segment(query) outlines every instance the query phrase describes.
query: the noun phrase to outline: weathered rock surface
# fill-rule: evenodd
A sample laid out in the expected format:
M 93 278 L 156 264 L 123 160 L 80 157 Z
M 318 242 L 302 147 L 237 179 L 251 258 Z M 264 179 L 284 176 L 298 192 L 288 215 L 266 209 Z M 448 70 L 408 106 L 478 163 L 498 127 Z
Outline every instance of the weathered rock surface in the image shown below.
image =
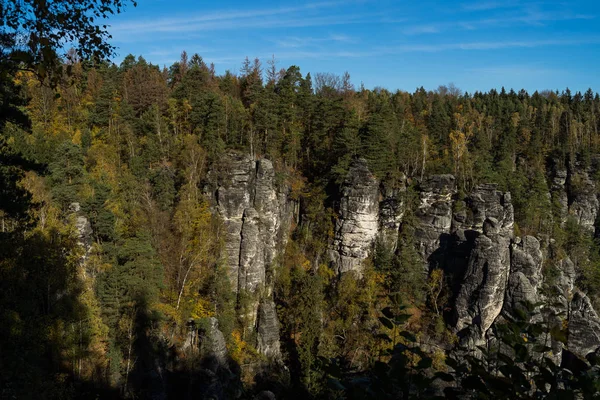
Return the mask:
M 250 328 L 257 326 L 257 316 L 261 299 L 267 299 L 271 296 L 272 286 L 273 262 L 278 252 L 284 248 L 291 222 L 293 209 L 288 200 L 286 188 L 279 188 L 275 182 L 275 171 L 271 161 L 264 159 L 255 160 L 246 155 L 230 154 L 222 161 L 222 167 L 208 175 L 210 183 L 206 188 L 207 195 L 211 197 L 217 211 L 223 219 L 227 232 L 225 247 L 227 255 L 227 270 L 232 287 L 239 297 L 249 302 L 247 320 Z M 258 342 L 270 343 L 267 347 L 261 347 L 270 351 L 279 348 L 274 342 L 274 336 L 264 328 L 258 335 Z M 277 326 L 277 319 L 274 307 L 270 316 L 271 327 Z
M 454 298 L 455 328 L 461 337 L 460 348 L 472 348 L 494 337 L 492 328 L 494 324 L 518 317 L 517 311 L 527 304 L 546 303 L 534 309 L 533 321 L 544 322 L 551 327 L 569 326 L 569 350 L 582 356 L 600 347 L 600 321 L 588 297 L 575 288 L 575 267 L 568 257 L 558 262 L 550 296 L 541 289 L 546 284 L 543 272 L 545 248 L 537 237 L 529 236 L 513 239 L 514 213 L 510 193 L 500 192 L 494 184 L 480 184 L 464 199 L 458 199 L 455 178 L 451 175 L 436 175 L 423 180 L 418 187 L 419 203 L 416 215 L 415 245 L 428 269 L 443 268 L 458 282 Z M 393 190 L 379 186 L 376 180 L 369 172 L 365 162 L 361 159 L 352 166 L 343 187 L 332 257 L 339 272 L 359 270 L 362 261 L 367 258 L 376 238 L 384 238 L 394 251 L 404 212 L 403 195 L 406 189 L 404 180 Z M 588 231 L 593 232 L 595 219 L 599 208 L 594 185 L 588 172 L 579 170 L 569 175 L 564 167 L 555 166 L 550 175 L 549 192 L 564 224 L 568 212 Z M 544 344 L 553 346 L 553 360 L 559 363 L 564 344 L 553 339 Z
M 435 175 L 428 178 L 421 182 L 420 187 L 419 199 L 420 201 L 418 209 L 415 214 L 419 221 L 415 231 L 415 241 L 417 249 L 425 261 L 429 264 L 435 263 L 440 260 L 431 260 L 430 258 L 434 252 L 445 252 L 447 246 L 452 223 L 452 218 L 454 198 L 457 192 L 456 185 L 456 181 L 453 175 L 445 174 L 447 175 Z
M 455 178 L 451 175 L 434 175 L 420 182 L 416 215 L 415 244 L 428 270 L 443 267 L 458 283 L 453 293 L 456 331 L 464 338 L 460 345 L 476 345 L 486 338 L 495 322 L 516 317 L 516 310 L 524 303 L 552 302 L 553 304 L 536 308 L 535 317 L 555 327 L 568 315 L 569 349 L 582 355 L 600 348 L 600 321 L 588 297 L 576 290 L 574 265 L 567 257 L 556 264 L 557 275 L 551 285 L 552 299 L 541 288 L 547 284 L 543 275 L 545 248 L 537 237 L 527 236 L 513 239 L 514 214 L 510 194 L 498 190 L 496 185 L 486 184 L 476 186 L 467 197 L 459 199 Z M 257 333 L 257 349 L 268 357 L 279 357 L 279 324 L 271 294 L 273 262 L 284 244 L 292 219 L 292 207 L 285 190 L 275 185 L 275 172 L 272 163 L 263 159 L 256 161 L 247 156 L 231 154 L 226 162 L 229 166 L 215 176 L 209 193 L 227 228 L 226 248 L 229 276 L 237 294 L 250 295 L 249 321 Z M 382 186 L 369 170 L 364 159 L 354 161 L 341 190 L 338 214 L 330 256 L 337 272 L 361 271 L 362 263 L 369 255 L 377 238 L 384 238 L 394 252 L 404 215 L 404 198 L 407 184 L 404 178 L 395 185 Z M 593 232 L 599 205 L 590 171 L 555 165 L 549 176 L 549 193 L 564 223 L 569 213 L 587 230 Z M 556 357 L 561 355 L 562 343 L 552 342 Z
M 264 300 L 259 307 L 257 323 L 258 341 L 257 350 L 268 357 L 275 358 L 279 357 L 280 353 L 280 348 L 279 335 L 280 329 L 277 317 L 275 303 L 271 300 Z
M 569 205 L 566 187 L 567 179 L 568 176 L 567 169 L 562 166 L 558 161 L 555 161 L 551 171 L 551 177 L 550 175 L 551 182 L 550 189 L 551 199 L 553 203 L 558 209 L 560 217 L 560 224 L 565 224 L 568 213 Z
M 600 206 L 596 193 L 596 186 L 590 176 L 593 172 L 589 169 L 574 168 L 569 177 L 568 181 L 570 198 L 569 213 L 576 218 L 577 222 L 585 229 L 589 232 L 593 233 L 595 229 L 594 225 L 597 217 Z
M 584 293 L 577 291 L 574 295 L 570 305 L 570 313 L 568 321 L 568 338 L 567 345 L 570 351 L 579 355 L 584 356 L 597 350 L 600 346 L 600 319 L 597 313 L 594 309 L 589 298 Z
M 220 331 L 217 319 L 212 316 L 209 320 L 209 324 L 207 334 L 207 338 L 206 349 L 209 355 L 213 356 L 222 364 L 226 364 L 227 355 L 227 351 L 226 342 L 223 333 Z
M 352 166 L 343 185 L 339 213 L 339 218 L 336 224 L 332 255 L 334 265 L 339 273 L 354 271 L 360 272 L 362 261 L 367 258 L 378 233 L 379 217 L 379 183 L 368 169 L 366 160 L 358 159 Z
M 515 238 L 512 248 L 511 259 L 511 270 L 507 287 L 504 308 L 507 314 L 512 315 L 514 310 L 521 309 L 525 303 L 536 304 L 540 299 L 538 292 L 543 282 L 542 270 L 543 262 L 543 256 L 539 240 L 532 236 L 526 236 L 522 238 Z
M 264 287 L 266 278 L 266 270 L 265 255 L 270 251 L 262 240 L 261 223 L 261 219 L 257 211 L 253 208 L 247 208 L 244 210 L 239 253 L 238 278 L 238 291 L 245 291 L 249 293 L 255 293 Z
M 77 236 L 78 240 L 77 243 L 83 251 L 83 255 L 81 256 L 80 263 L 83 265 L 89 256 L 92 247 L 93 239 L 93 231 L 89 219 L 81 212 L 81 208 L 79 203 L 70 203 L 69 210 L 72 214 L 75 220 L 75 227 L 77 232 Z
M 395 187 L 381 186 L 382 198 L 379 204 L 379 233 L 386 244 L 391 251 L 396 251 L 399 233 L 405 210 L 404 197 L 406 194 L 406 177 L 402 176 Z
M 510 244 L 513 234 L 512 230 L 514 221 L 512 205 L 510 201 L 510 194 L 498 191 L 494 185 L 479 185 L 469 197 L 467 201 L 472 217 L 464 222 L 475 230 L 481 229 L 482 233 L 475 241 L 475 246 L 470 256 L 463 283 L 457 298 L 455 306 L 457 317 L 456 329 L 460 331 L 469 325 L 481 335 L 488 330 L 500 313 L 503 307 L 506 288 L 510 271 Z
M 241 233 L 243 221 L 243 215 L 245 210 L 250 207 L 252 203 L 253 183 L 255 172 L 255 161 L 249 157 L 232 154 L 226 161 L 227 165 L 226 167 L 227 171 L 223 177 L 218 177 L 215 183 L 216 190 L 211 190 L 208 194 L 213 195 L 215 200 L 217 209 L 224 222 L 227 232 L 227 237 L 225 243 L 228 262 L 227 261 L 229 279 L 235 291 L 238 291 L 239 266 L 241 242 Z

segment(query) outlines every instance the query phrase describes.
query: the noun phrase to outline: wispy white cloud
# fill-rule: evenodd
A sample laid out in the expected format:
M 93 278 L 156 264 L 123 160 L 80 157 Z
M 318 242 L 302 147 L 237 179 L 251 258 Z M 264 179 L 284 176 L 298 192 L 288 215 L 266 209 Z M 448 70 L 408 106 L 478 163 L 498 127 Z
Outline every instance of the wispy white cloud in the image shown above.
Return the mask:
M 512 8 L 518 7 L 524 4 L 517 1 L 511 1 L 507 0 L 505 1 L 483 1 L 472 3 L 468 3 L 462 4 L 462 9 L 466 11 L 486 11 L 499 9 Z
M 556 46 L 574 46 L 588 44 L 596 44 L 600 43 L 600 37 L 592 37 L 588 38 L 558 39 L 531 40 L 513 41 L 484 41 L 466 42 L 450 43 L 415 45 L 404 45 L 388 48 L 392 52 L 436 52 L 456 50 L 492 50 L 514 48 L 530 48 Z
M 284 7 L 238 11 L 224 10 L 217 11 L 210 13 L 205 13 L 198 15 L 185 15 L 174 18 L 167 18 L 157 19 L 153 18 L 148 20 L 128 21 L 112 25 L 111 30 L 116 32 L 122 30 L 128 31 L 132 30 L 143 31 L 151 31 L 163 28 L 170 28 L 177 25 L 185 25 L 189 24 L 243 19 L 259 17 L 273 16 L 323 8 L 331 7 L 342 4 L 338 1 L 329 1 L 331 2 L 311 3 L 302 6 L 292 7 Z
M 549 75 L 558 74 L 565 74 L 569 72 L 563 69 L 548 68 L 541 65 L 504 65 L 502 66 L 479 67 L 473 68 L 469 68 L 465 70 L 466 72 L 484 75 L 490 75 L 507 76 L 507 75 L 524 77 L 529 76 Z
M 365 51 L 355 50 L 320 51 L 316 52 L 312 51 L 293 51 L 274 54 L 277 59 L 294 59 L 317 58 L 321 59 L 374 57 L 379 56 L 409 53 L 434 53 L 452 51 L 477 51 L 522 48 L 552 47 L 585 45 L 594 44 L 600 44 L 600 37 L 592 37 L 588 38 L 558 39 L 534 40 L 512 41 L 483 41 L 461 42 L 434 44 L 405 44 L 393 46 L 384 46 Z
M 272 40 L 278 47 L 285 48 L 300 48 L 317 45 L 321 45 L 329 43 L 350 43 L 354 41 L 350 36 L 339 34 L 335 34 L 324 37 L 310 37 L 290 36 L 279 39 Z
M 241 65 L 246 55 L 252 58 L 257 57 L 262 60 L 267 60 L 274 56 L 278 61 L 287 62 L 295 62 L 299 60 L 314 60 L 367 59 L 406 54 L 456 52 L 474 52 L 481 51 L 546 47 L 575 46 L 594 44 L 600 44 L 600 37 L 582 38 L 511 41 L 477 41 L 434 44 L 401 44 L 393 46 L 382 46 L 369 49 L 320 49 L 312 51 L 302 48 L 287 47 L 281 49 L 284 51 L 257 51 L 250 54 L 238 51 L 234 53 L 228 52 L 219 53 L 216 49 L 205 54 L 203 50 L 188 47 L 188 53 L 198 52 L 203 55 L 204 61 L 229 68 Z M 465 69 L 466 72 L 480 75 L 515 76 L 538 76 L 542 74 L 559 74 L 561 70 L 551 69 L 541 65 L 510 65 L 508 66 L 499 66 L 472 68 Z M 179 59 L 180 51 L 168 48 L 154 50 L 153 63 L 160 65 L 170 65 Z
M 416 25 L 410 26 L 404 29 L 403 28 L 403 33 L 407 35 L 411 35 L 428 34 L 439 33 L 443 29 L 447 27 L 447 24 L 424 24 L 422 25 Z
M 406 35 L 433 34 L 445 32 L 454 29 L 473 30 L 502 27 L 510 27 L 520 25 L 539 26 L 543 26 L 547 23 L 559 21 L 588 20 L 594 19 L 596 15 L 566 12 L 548 11 L 529 10 L 502 16 L 489 18 L 470 20 L 460 20 L 451 22 L 429 23 L 412 25 L 405 28 L 401 31 Z
M 338 1 L 327 1 L 329 2 L 309 3 L 301 6 L 258 9 L 238 11 L 223 10 L 201 15 L 183 16 L 172 18 L 124 21 L 112 25 L 109 29 L 115 40 L 126 40 L 130 38 L 155 33 L 182 33 L 223 30 L 285 28 L 320 26 L 328 26 L 360 23 L 370 21 L 374 18 L 384 16 L 382 12 L 373 14 L 357 13 L 323 12 L 323 10 L 337 10 L 348 2 Z

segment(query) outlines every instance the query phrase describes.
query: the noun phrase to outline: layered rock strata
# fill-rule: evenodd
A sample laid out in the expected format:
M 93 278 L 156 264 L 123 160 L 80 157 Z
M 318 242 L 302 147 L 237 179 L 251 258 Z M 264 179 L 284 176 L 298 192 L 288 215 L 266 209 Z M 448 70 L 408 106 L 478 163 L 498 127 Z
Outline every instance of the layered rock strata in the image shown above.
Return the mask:
M 339 217 L 336 222 L 332 256 L 335 267 L 339 273 L 354 271 L 360 272 L 362 263 L 368 256 L 374 241 L 378 234 L 379 222 L 379 183 L 369 170 L 365 159 L 359 159 L 351 167 L 342 188 L 342 195 L 339 210 Z
M 547 244 L 532 236 L 514 237 L 514 213 L 510 193 L 500 191 L 495 184 L 484 184 L 477 186 L 464 198 L 458 198 L 455 178 L 451 175 L 435 175 L 423 180 L 418 186 L 418 205 L 416 210 L 415 245 L 422 257 L 427 271 L 440 267 L 454 279 L 453 316 L 449 321 L 461 339 L 459 346 L 474 348 L 493 336 L 494 325 L 509 319 L 519 318 L 526 303 L 535 304 L 532 322 L 543 322 L 550 327 L 567 328 L 568 340 L 566 345 L 570 351 L 583 356 L 598 349 L 600 345 L 600 320 L 589 298 L 575 287 L 575 268 L 568 256 L 553 264 L 554 276 L 551 283 L 544 275 L 545 255 Z M 400 183 L 401 190 L 392 191 L 380 185 L 370 172 L 364 160 L 358 160 L 350 169 L 342 189 L 338 220 L 331 254 L 333 262 L 339 272 L 360 271 L 362 263 L 369 255 L 377 239 L 384 237 L 394 251 L 404 212 L 403 198 L 405 182 Z M 571 214 L 585 230 L 591 233 L 600 207 L 589 171 L 578 168 L 567 169 L 556 164 L 549 176 L 549 192 L 563 224 Z M 564 344 L 556 340 L 551 340 L 555 362 L 559 362 Z
M 457 317 L 456 329 L 460 331 L 468 326 L 472 329 L 477 329 L 480 337 L 488 330 L 502 311 L 511 266 L 510 259 L 510 245 L 513 234 L 513 226 L 514 220 L 510 194 L 497 191 L 494 185 L 481 185 L 476 187 L 467 200 L 467 204 L 471 212 L 464 225 L 479 233 L 469 259 L 467 269 L 455 305 Z
M 257 341 L 264 354 L 275 355 L 279 352 L 277 316 L 271 299 L 273 264 L 276 256 L 284 247 L 291 224 L 293 210 L 287 195 L 287 187 L 277 187 L 275 180 L 275 172 L 272 162 L 266 159 L 255 160 L 247 155 L 229 154 L 215 171 L 211 171 L 205 192 L 212 200 L 215 208 L 223 220 L 226 230 L 225 246 L 228 276 L 233 289 L 238 296 L 238 301 L 246 303 L 241 307 L 247 311 L 246 319 L 250 329 L 258 329 Z M 259 318 L 259 305 L 262 312 Z

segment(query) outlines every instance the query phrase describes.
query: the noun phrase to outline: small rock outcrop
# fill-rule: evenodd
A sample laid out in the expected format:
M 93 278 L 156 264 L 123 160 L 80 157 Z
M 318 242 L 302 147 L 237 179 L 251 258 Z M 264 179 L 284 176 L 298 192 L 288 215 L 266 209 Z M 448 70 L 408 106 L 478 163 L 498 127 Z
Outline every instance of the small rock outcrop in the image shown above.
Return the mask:
M 217 319 L 213 317 L 210 317 L 208 323 L 207 338 L 206 349 L 208 354 L 215 357 L 222 365 L 226 365 L 227 355 L 227 351 L 226 342 L 223 333 L 220 331 Z
M 342 196 L 340 201 L 339 218 L 336 223 L 334 241 L 331 254 L 334 265 L 338 273 L 342 273 L 350 271 L 356 271 L 360 273 L 362 261 L 367 258 L 378 233 L 379 219 L 379 183 L 368 169 L 366 160 L 360 159 L 354 162 L 349 171 L 342 188 Z
M 268 357 L 273 358 L 277 358 L 281 355 L 280 350 L 279 334 L 280 330 L 279 323 L 276 312 L 276 306 L 272 300 L 266 300 L 261 303 L 258 311 L 257 326 L 258 339 L 257 350 Z
M 78 244 L 83 251 L 80 261 L 80 265 L 84 265 L 92 249 L 93 237 L 92 238 L 93 232 L 89 219 L 82 213 L 80 203 L 70 203 L 69 210 L 74 218 L 75 227 L 77 234 Z

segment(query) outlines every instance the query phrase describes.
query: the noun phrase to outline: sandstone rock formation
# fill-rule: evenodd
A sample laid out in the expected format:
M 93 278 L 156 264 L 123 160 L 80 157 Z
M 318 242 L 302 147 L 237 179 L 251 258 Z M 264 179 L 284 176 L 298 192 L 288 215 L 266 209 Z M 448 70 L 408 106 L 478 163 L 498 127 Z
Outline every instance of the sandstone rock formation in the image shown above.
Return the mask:
M 418 200 L 414 241 L 428 272 L 433 268 L 444 268 L 454 280 L 453 306 L 455 318 L 452 324 L 462 337 L 461 346 L 475 346 L 491 335 L 495 323 L 517 317 L 517 310 L 525 303 L 547 303 L 535 309 L 535 318 L 552 326 L 569 324 L 568 348 L 581 356 L 600 347 L 600 320 L 588 297 L 575 288 L 575 267 L 567 256 L 556 263 L 554 280 L 550 284 L 544 277 L 546 244 L 534 236 L 513 237 L 514 214 L 510 193 L 501 192 L 494 183 L 478 185 L 464 198 L 459 198 L 454 175 L 433 175 L 417 184 Z M 274 259 L 282 249 L 292 221 L 292 203 L 288 200 L 286 188 L 278 188 L 275 182 L 275 171 L 270 161 L 263 159 L 256 161 L 247 156 L 232 154 L 223 162 L 228 166 L 212 177 L 208 192 L 227 229 L 226 245 L 228 270 L 234 291 L 251 299 L 247 318 L 257 334 L 257 350 L 269 357 L 279 357 L 279 324 L 272 296 L 272 271 Z M 341 190 L 334 238 L 329 255 L 337 272 L 361 271 L 362 262 L 369 256 L 376 240 L 382 237 L 395 252 L 400 228 L 403 223 L 407 182 L 404 177 L 394 184 L 381 184 L 370 172 L 365 160 L 359 159 L 352 164 Z M 548 193 L 558 210 L 562 224 L 570 213 L 587 231 L 592 232 L 600 206 L 589 170 L 564 168 L 556 164 L 550 173 Z M 552 340 L 555 360 L 559 362 L 563 344 Z M 549 284 L 552 298 L 543 289 Z
M 569 175 L 568 183 L 570 199 L 569 212 L 583 228 L 589 232 L 594 233 L 596 219 L 600 205 L 597 195 L 596 186 L 594 182 L 591 178 L 592 170 L 575 167 Z
M 81 265 L 85 264 L 85 262 L 89 256 L 92 246 L 93 240 L 92 236 L 93 232 L 89 219 L 82 213 L 81 208 L 79 203 L 70 203 L 69 210 L 72 214 L 75 220 L 75 229 L 76 227 L 78 241 L 77 242 L 83 251 L 83 254 L 80 260 Z
M 339 217 L 336 224 L 332 255 L 335 267 L 339 273 L 354 271 L 360 272 L 362 262 L 367 256 L 378 233 L 379 219 L 379 183 L 368 169 L 366 160 L 360 158 L 351 167 L 342 188 L 342 197 L 340 202 Z
M 453 175 L 445 174 L 447 175 L 435 175 L 425 179 L 420 185 L 419 198 L 420 202 L 416 213 L 419 223 L 415 231 L 415 241 L 417 249 L 426 263 L 433 264 L 438 260 L 431 260 L 430 258 L 434 252 L 439 250 L 444 251 L 448 244 L 448 238 L 452 224 L 452 217 L 454 198 L 457 192 L 456 185 L 456 181 Z
M 499 315 L 503 307 L 506 287 L 510 271 L 510 244 L 513 234 L 513 212 L 509 194 L 498 191 L 494 185 L 479 185 L 469 197 L 467 201 L 472 216 L 466 222 L 472 229 L 477 230 L 481 229 L 481 234 L 475 241 L 475 247 L 471 253 L 461 289 L 456 300 L 455 308 L 458 317 L 456 327 L 459 332 L 468 325 L 478 329 L 481 335 L 489 329 Z
M 275 182 L 275 171 L 271 161 L 264 159 L 255 160 L 246 155 L 229 154 L 222 162 L 219 170 L 211 172 L 206 190 L 207 194 L 212 200 L 225 225 L 227 232 L 225 243 L 228 275 L 234 292 L 250 304 L 244 307 L 249 312 L 245 316 L 251 329 L 259 323 L 258 341 L 261 349 L 273 356 L 279 351 L 278 333 L 271 332 L 278 324 L 274 307 L 268 308 L 266 322 L 257 321 L 259 306 L 262 300 L 269 304 L 272 288 L 273 262 L 278 252 L 284 248 L 292 217 L 292 208 L 287 198 L 286 188 L 278 188 Z
M 227 357 L 227 351 L 226 342 L 223 333 L 220 331 L 217 319 L 210 316 L 208 324 L 207 337 L 206 350 L 208 354 L 214 356 L 218 362 L 225 366 Z
M 507 287 L 504 308 L 507 314 L 511 315 L 516 310 L 523 307 L 523 303 L 535 304 L 540 301 L 539 291 L 543 282 L 542 270 L 543 264 L 543 256 L 538 239 L 532 236 L 526 236 L 522 238 L 516 237 L 512 245 L 511 264 L 511 270 Z
M 558 161 L 554 161 L 554 165 L 552 166 L 550 180 L 550 193 L 552 202 L 558 209 L 561 220 L 560 221 L 561 224 L 565 224 L 568 213 L 568 208 L 569 206 L 566 186 L 568 174 L 567 173 L 567 169 L 562 166 Z
M 268 357 L 276 358 L 280 355 L 279 328 L 279 322 L 277 318 L 275 303 L 271 300 L 264 300 L 261 304 L 258 311 L 258 326 L 257 324 L 258 341 L 257 350 Z
M 396 251 L 399 233 L 405 211 L 405 201 L 404 197 L 406 194 L 406 178 L 403 174 L 396 185 L 392 187 L 388 185 L 382 185 L 381 189 L 382 195 L 382 199 L 379 203 L 379 234 L 391 251 Z
M 570 311 L 568 321 L 568 338 L 567 345 L 570 351 L 581 356 L 585 356 L 590 353 L 594 352 L 600 348 L 600 319 L 597 313 L 594 309 L 589 298 L 578 290 L 574 295 L 570 305 Z

